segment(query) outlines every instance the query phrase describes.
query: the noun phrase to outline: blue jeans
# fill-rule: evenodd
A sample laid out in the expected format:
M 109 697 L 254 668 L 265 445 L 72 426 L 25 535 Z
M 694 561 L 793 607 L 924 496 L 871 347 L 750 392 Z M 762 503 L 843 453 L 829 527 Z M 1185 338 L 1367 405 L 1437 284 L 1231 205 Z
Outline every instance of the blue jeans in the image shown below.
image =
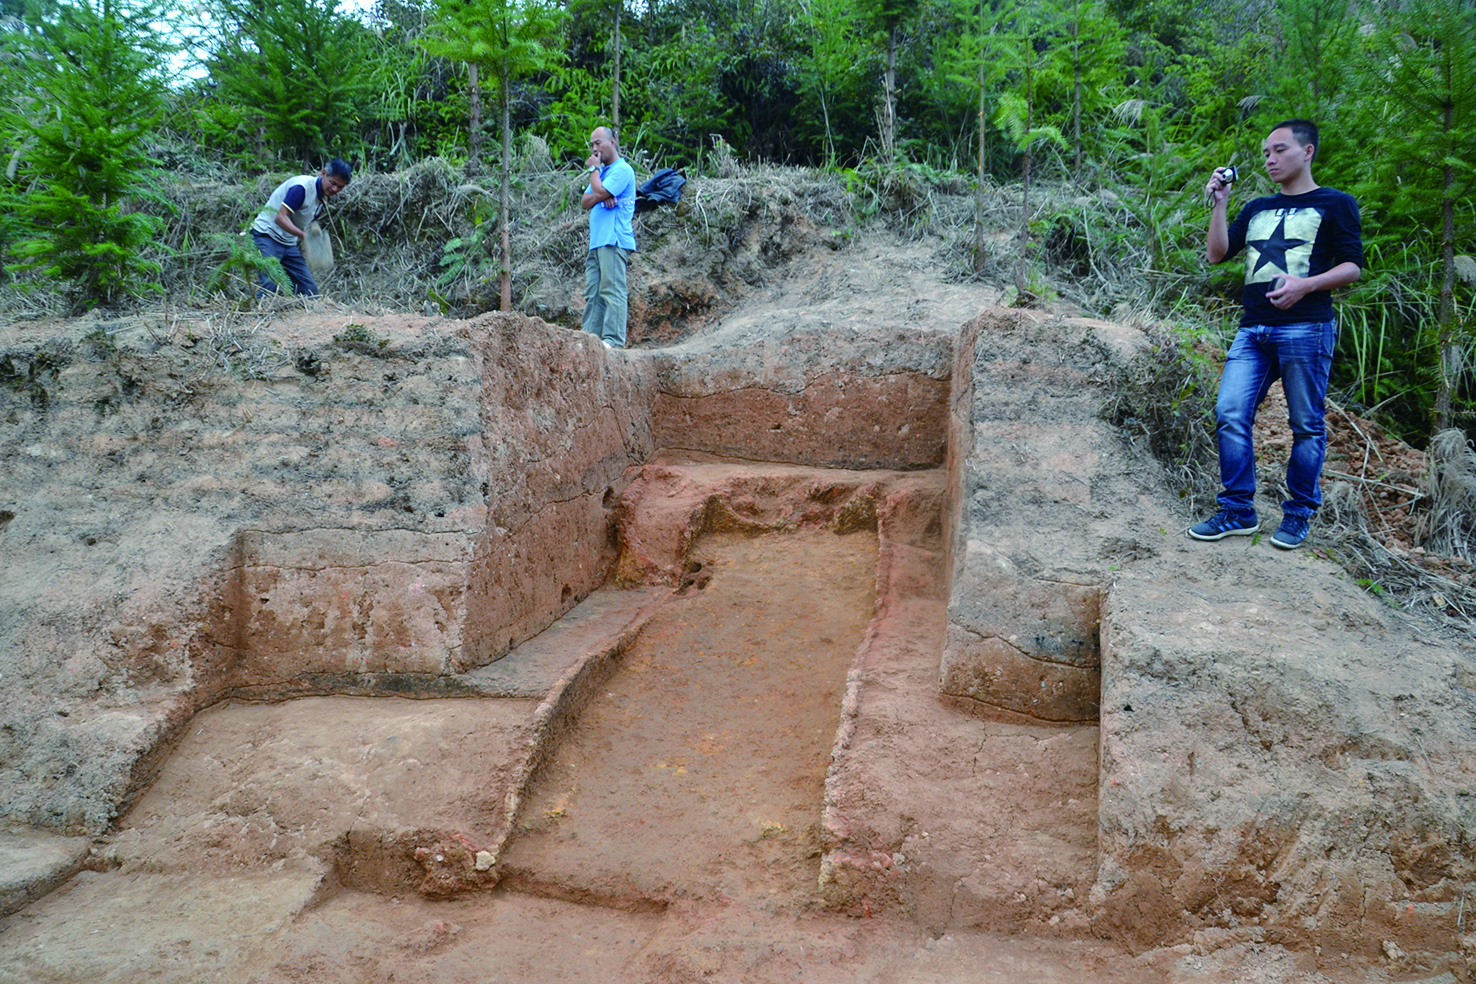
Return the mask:
M 589 250 L 586 261 L 585 308 L 582 321 L 583 330 L 592 333 L 614 346 L 622 347 L 626 344 L 628 303 L 627 294 L 627 268 L 629 251 L 612 244 Z
M 1223 509 L 1238 513 L 1253 512 L 1256 481 L 1252 428 L 1257 410 L 1271 384 L 1280 378 L 1285 392 L 1294 441 L 1286 477 L 1289 499 L 1283 503 L 1283 514 L 1310 518 L 1322 502 L 1319 481 L 1326 451 L 1325 398 L 1337 335 L 1336 321 L 1273 326 L 1241 326 L 1228 353 L 1217 402 L 1217 436 L 1223 490 L 1217 500 Z
M 315 296 L 319 294 L 319 290 L 297 245 L 285 245 L 268 235 L 252 232 L 253 239 L 262 257 L 278 259 L 293 284 L 295 293 L 300 296 Z M 278 293 L 278 286 L 264 272 L 259 274 L 257 296 L 262 297 L 269 293 Z

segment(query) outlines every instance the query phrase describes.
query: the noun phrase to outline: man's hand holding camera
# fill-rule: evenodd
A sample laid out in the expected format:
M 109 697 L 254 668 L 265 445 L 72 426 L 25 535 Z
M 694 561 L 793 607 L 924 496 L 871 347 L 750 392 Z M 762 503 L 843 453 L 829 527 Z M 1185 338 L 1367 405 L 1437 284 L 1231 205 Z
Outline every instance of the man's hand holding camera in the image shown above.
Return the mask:
M 1206 204 L 1212 208 L 1224 205 L 1228 200 L 1231 188 L 1238 179 L 1238 169 L 1233 165 L 1216 168 L 1205 188 L 1205 196 Z
M 1278 274 L 1272 280 L 1271 289 L 1267 291 L 1266 298 L 1279 309 L 1285 310 L 1291 308 L 1315 288 L 1312 279 L 1283 274 Z

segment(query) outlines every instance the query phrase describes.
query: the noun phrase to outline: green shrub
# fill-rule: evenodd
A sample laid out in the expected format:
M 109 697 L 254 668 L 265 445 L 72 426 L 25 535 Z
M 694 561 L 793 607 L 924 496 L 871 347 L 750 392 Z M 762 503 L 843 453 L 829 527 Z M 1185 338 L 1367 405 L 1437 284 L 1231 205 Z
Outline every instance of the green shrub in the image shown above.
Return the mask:
M 141 210 L 147 201 L 161 201 L 149 185 L 153 163 L 143 151 L 143 141 L 159 123 L 164 89 L 164 60 L 169 50 L 152 26 L 163 16 L 160 8 L 144 0 L 78 0 L 57 8 L 54 17 L 38 23 L 23 42 L 12 75 L 18 91 L 2 117 L 9 133 L 20 135 L 14 213 L 22 225 L 11 252 L 16 259 L 10 269 L 28 269 L 76 284 L 83 306 L 158 291 L 159 264 L 144 255 L 164 221 Z

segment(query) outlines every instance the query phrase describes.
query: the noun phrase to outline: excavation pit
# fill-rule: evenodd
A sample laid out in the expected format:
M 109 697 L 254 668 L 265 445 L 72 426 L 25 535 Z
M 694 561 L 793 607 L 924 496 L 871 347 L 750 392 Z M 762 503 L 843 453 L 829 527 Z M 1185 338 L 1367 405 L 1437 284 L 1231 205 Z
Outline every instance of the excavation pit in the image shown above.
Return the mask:
M 436 900 L 521 894 L 641 914 L 699 902 L 777 913 L 894 914 L 936 931 L 957 927 L 1015 930 L 1066 914 L 1067 936 L 1091 881 L 1096 729 L 987 721 L 950 701 L 939 681 L 949 594 L 948 361 L 933 342 L 910 340 L 923 369 L 805 376 L 768 352 L 749 374 L 704 375 L 699 360 L 601 356 L 581 337 L 501 318 L 469 331 L 465 348 L 480 368 L 481 421 L 486 525 L 480 530 L 354 526 L 240 530 L 228 550 L 198 654 L 194 701 L 203 706 L 152 759 L 156 776 L 93 866 L 116 877 L 169 876 L 208 892 L 212 880 L 256 870 L 291 872 L 305 911 L 341 905 L 357 894 Z M 394 459 L 406 442 L 385 423 L 369 423 L 366 453 Z M 1043 871 L 1062 894 L 1042 899 L 1032 884 Z M 89 898 L 105 888 L 89 875 Z
M 10 765 L 13 815 L 81 836 L 45 846 L 45 870 L 6 885 L 0 980 L 361 980 L 609 979 L 682 980 L 904 979 L 924 965 L 936 979 L 1280 981 L 1255 954 L 1306 967 L 1347 951 L 1329 980 L 1385 980 L 1369 966 L 1400 947 L 1409 975 L 1451 962 L 1463 913 L 1462 777 L 1472 774 L 1457 715 L 1430 713 L 1420 693 L 1455 706 L 1470 678 L 1433 644 L 1406 640 L 1395 668 L 1371 642 L 1398 631 L 1306 554 L 1287 558 L 1243 543 L 1212 550 L 1175 536 L 1159 475 L 1100 415 L 1103 382 L 1144 348 L 1129 330 L 994 311 L 961 332 L 854 332 L 831 359 L 829 340 L 767 341 L 757 315 L 729 337 L 652 352 L 606 353 L 582 336 L 518 318 L 374 329 L 393 338 L 374 358 L 324 349 L 315 377 L 222 383 L 206 400 L 178 391 L 169 415 L 127 402 L 97 418 L 107 365 L 68 368 L 46 411 L 11 407 L 25 435 L 6 460 L 99 501 L 100 513 L 7 511 L 8 585 L 29 613 L 27 653 L 70 653 L 56 687 L 8 707 Z M 170 387 L 182 368 L 128 356 L 146 387 Z M 823 637 L 804 603 L 852 621 Z M 740 586 L 744 602 L 698 619 L 697 613 Z M 64 599 L 48 578 L 86 569 Z M 698 665 L 717 634 L 736 645 Z M 1400 830 L 1379 826 L 1397 799 Z

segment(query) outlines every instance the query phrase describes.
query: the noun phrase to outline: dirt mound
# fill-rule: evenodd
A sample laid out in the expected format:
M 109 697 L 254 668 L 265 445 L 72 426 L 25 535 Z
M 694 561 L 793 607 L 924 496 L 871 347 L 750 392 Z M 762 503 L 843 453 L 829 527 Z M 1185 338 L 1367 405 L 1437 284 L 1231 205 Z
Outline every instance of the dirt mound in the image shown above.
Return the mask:
M 791 259 L 819 248 L 838 249 L 847 242 L 855 220 L 853 198 L 837 176 L 794 169 L 759 167 L 738 169 L 727 177 L 691 175 L 679 205 L 644 212 L 634 220 L 639 249 L 631 265 L 630 343 L 667 345 L 700 329 L 755 288 L 776 278 Z M 351 300 L 356 311 L 407 311 L 468 318 L 498 308 L 500 290 L 498 189 L 493 176 L 473 181 L 442 158 L 430 158 L 400 172 L 363 172 L 330 204 L 324 224 L 335 244 L 337 267 L 319 280 L 327 296 Z M 511 212 L 513 304 L 517 310 L 571 327 L 578 324 L 583 307 L 587 220 L 578 203 L 582 171 L 556 167 L 535 137 L 519 152 Z M 255 250 L 243 231 L 282 175 L 268 175 L 242 184 L 177 180 L 164 187 L 172 210 L 160 258 L 170 297 L 201 305 L 218 288 L 237 304 L 252 295 L 254 278 L 234 257 Z M 23 305 L 44 303 L 44 295 Z

